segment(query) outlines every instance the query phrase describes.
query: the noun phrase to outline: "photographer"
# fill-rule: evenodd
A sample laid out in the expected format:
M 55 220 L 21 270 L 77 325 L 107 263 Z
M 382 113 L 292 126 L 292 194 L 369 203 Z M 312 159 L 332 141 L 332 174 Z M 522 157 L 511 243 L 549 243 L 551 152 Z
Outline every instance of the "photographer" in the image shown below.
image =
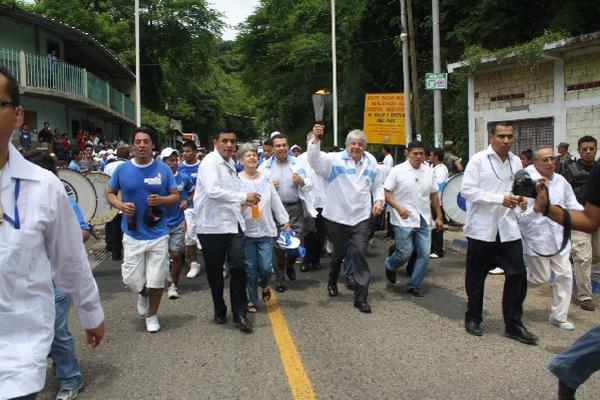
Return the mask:
M 564 330 L 574 330 L 574 326 L 567 318 L 572 293 L 573 275 L 569 259 L 571 247 L 571 242 L 565 242 L 565 247 L 561 249 L 561 243 L 563 239 L 563 227 L 533 211 L 533 199 L 530 199 L 531 204 L 519 220 L 520 228 L 523 236 L 524 248 L 524 254 L 528 269 L 527 277 L 530 284 L 540 284 L 551 282 L 553 293 L 553 302 L 549 319 L 549 323 Z M 543 180 L 549 191 L 554 202 L 570 210 L 582 210 L 583 208 L 577 200 L 572 188 L 563 176 L 555 173 L 555 161 L 551 146 L 542 146 L 536 149 L 532 165 L 524 169 L 533 180 Z M 551 256 L 543 256 L 539 253 L 547 254 L 556 253 Z M 555 275 L 551 280 L 551 273 Z
M 506 336 L 528 344 L 536 344 L 538 338 L 527 330 L 522 323 L 522 307 L 527 291 L 526 269 L 524 265 L 522 244 L 516 214 L 510 209 L 518 206 L 524 208 L 527 203 L 523 197 L 510 195 L 515 173 L 523 168 L 520 159 L 510 151 L 513 143 L 514 136 L 512 123 L 506 121 L 489 124 L 489 147 L 474 155 L 466 168 L 462 183 L 461 192 L 467 203 L 467 216 L 464 230 L 468 243 L 465 283 L 468 300 L 465 318 L 465 330 L 471 335 L 482 336 L 481 326 L 485 280 L 489 270 L 499 265 L 505 272 L 505 280 L 502 304 Z
M 558 391 L 558 398 L 564 400 L 575 399 L 575 393 L 578 387 L 582 384 L 596 371 L 600 369 L 600 326 L 596 326 L 583 335 L 566 350 L 555 357 L 549 362 L 548 367 L 559 380 Z M 596 162 L 588 178 L 583 194 L 586 201 L 583 211 L 568 211 L 572 228 L 590 233 L 594 231 L 600 227 L 600 162 Z M 534 208 L 536 212 L 541 213 L 556 222 L 563 224 L 563 211 L 558 205 L 551 205 L 547 189 L 539 182 L 536 187 L 537 191 L 537 196 Z

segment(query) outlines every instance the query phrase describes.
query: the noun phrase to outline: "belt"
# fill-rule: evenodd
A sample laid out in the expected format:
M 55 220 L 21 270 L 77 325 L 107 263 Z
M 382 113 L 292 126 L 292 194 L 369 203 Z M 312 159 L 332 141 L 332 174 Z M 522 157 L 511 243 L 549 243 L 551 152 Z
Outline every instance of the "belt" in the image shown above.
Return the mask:
M 296 205 L 301 203 L 301 201 L 299 200 L 295 202 L 285 203 L 287 202 L 282 202 L 283 205 L 287 207 L 288 206 Z

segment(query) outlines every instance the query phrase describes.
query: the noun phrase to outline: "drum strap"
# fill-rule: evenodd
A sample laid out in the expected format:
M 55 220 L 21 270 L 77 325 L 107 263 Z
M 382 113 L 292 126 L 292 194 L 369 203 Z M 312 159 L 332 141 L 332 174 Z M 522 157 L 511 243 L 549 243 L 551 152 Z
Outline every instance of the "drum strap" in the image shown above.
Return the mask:
M 526 241 L 524 236 L 521 231 L 521 236 L 524 243 L 528 247 L 537 255 L 543 257 L 552 257 L 557 255 L 565 249 L 571 237 L 571 228 L 572 224 L 570 214 L 563 206 L 555 205 L 563 210 L 563 219 L 562 223 L 563 229 L 563 237 L 561 246 L 559 250 L 552 254 L 543 254 L 539 253 L 529 245 Z

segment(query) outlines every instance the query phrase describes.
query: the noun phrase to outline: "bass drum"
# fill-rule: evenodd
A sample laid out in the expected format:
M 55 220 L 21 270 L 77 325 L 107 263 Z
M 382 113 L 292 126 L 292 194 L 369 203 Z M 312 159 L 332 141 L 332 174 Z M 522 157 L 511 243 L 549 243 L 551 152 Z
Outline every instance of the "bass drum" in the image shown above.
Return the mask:
M 92 219 L 96 210 L 96 192 L 94 187 L 90 181 L 82 174 L 74 170 L 66 168 L 58 169 L 58 177 L 62 182 L 68 195 L 75 198 L 76 201 L 83 214 L 85 221 L 88 222 Z
M 96 206 L 95 213 L 89 222 L 94 226 L 103 225 L 110 221 L 118 214 L 118 210 L 110 205 L 106 197 L 108 190 L 108 184 L 110 180 L 110 176 L 100 172 L 89 172 L 84 175 L 94 187 L 96 195 Z
M 461 195 L 460 191 L 463 178 L 463 173 L 459 173 L 452 176 L 448 181 L 441 195 L 441 199 L 445 214 L 451 221 L 457 224 L 464 225 L 466 218 L 466 200 Z

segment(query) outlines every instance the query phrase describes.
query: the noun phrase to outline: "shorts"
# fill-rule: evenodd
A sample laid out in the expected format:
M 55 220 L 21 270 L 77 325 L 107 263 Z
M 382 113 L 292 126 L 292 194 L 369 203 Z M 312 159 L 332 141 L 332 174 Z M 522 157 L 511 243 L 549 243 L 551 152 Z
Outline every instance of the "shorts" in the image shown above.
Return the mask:
M 185 246 L 184 235 L 185 237 L 184 230 L 185 222 L 183 219 L 180 224 L 169 228 L 169 236 L 168 247 L 170 252 L 182 252 Z
M 194 212 L 194 208 L 187 208 L 184 212 L 185 221 L 186 225 L 185 234 L 185 246 L 197 245 L 196 225 Z
M 137 240 L 126 234 L 123 235 L 123 256 L 122 273 L 123 283 L 133 292 L 138 293 L 142 291 L 145 286 L 149 288 L 163 288 L 168 274 L 169 264 L 169 257 L 168 248 L 169 236 L 164 236 L 156 239 L 146 240 Z

